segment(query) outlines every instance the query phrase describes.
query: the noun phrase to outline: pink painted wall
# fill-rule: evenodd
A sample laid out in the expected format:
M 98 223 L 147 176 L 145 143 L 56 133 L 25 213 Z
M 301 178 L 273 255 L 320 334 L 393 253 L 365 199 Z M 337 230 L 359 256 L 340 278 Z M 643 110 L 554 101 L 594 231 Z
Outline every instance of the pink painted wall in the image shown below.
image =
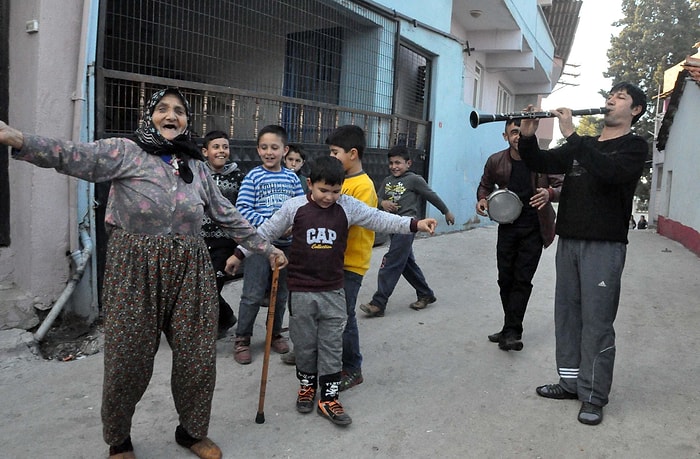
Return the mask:
M 83 2 L 79 0 L 60 1 L 48 0 L 12 0 L 10 6 L 10 32 L 9 115 L 8 124 L 25 132 L 65 138 L 71 138 L 73 105 L 71 98 L 76 80 Z M 41 169 L 12 159 L 9 166 L 11 203 L 11 245 L 0 252 L 0 259 L 11 267 L 4 269 L 2 283 L 13 286 L 24 294 L 37 306 L 43 308 L 51 305 L 62 291 L 70 274 L 70 264 L 66 252 L 71 250 L 71 221 L 70 194 L 75 187 L 75 180 L 61 175 L 50 169 Z M 28 20 L 38 20 L 39 32 L 30 34 L 24 30 Z

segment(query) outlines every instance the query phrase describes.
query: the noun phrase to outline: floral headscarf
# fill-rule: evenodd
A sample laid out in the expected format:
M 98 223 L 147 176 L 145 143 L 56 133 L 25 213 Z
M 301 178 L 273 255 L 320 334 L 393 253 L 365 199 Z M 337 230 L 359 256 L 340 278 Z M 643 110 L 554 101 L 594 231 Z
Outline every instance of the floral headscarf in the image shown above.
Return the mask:
M 135 141 L 147 153 L 161 156 L 170 155 L 177 161 L 181 177 L 188 183 L 192 183 L 192 173 L 186 161 L 187 157 L 204 161 L 201 151 L 192 139 L 189 124 L 191 113 L 189 104 L 182 93 L 177 88 L 165 88 L 154 93 L 145 107 L 141 124 L 135 132 Z M 152 115 L 158 103 L 167 94 L 176 95 L 184 104 L 188 124 L 183 133 L 171 140 L 164 138 L 152 121 Z

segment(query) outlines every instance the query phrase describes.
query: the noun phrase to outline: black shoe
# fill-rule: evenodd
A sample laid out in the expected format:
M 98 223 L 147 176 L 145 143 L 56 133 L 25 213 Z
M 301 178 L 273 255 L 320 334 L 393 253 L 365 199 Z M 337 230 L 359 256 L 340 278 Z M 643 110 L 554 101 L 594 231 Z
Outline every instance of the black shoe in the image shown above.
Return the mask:
M 546 398 L 562 400 L 567 399 L 577 399 L 578 397 L 576 393 L 572 393 L 566 390 L 559 384 L 548 384 L 536 388 L 536 393 L 541 396 Z
M 578 421 L 584 424 L 591 425 L 597 425 L 601 423 L 603 418 L 603 407 L 587 402 L 582 402 L 582 404 L 578 416 Z
M 509 337 L 503 338 L 502 335 L 498 344 L 500 349 L 506 351 L 512 350 L 515 351 L 521 351 L 523 348 L 523 344 L 519 337 Z
M 502 332 L 498 332 L 487 336 L 489 337 L 488 338 L 488 340 L 493 343 L 499 343 L 500 340 L 502 335 Z
M 495 343 L 499 343 L 503 332 L 502 331 L 489 335 L 488 336 L 488 340 L 491 342 Z M 517 340 L 521 340 L 523 335 L 519 334 L 517 335 L 516 336 Z

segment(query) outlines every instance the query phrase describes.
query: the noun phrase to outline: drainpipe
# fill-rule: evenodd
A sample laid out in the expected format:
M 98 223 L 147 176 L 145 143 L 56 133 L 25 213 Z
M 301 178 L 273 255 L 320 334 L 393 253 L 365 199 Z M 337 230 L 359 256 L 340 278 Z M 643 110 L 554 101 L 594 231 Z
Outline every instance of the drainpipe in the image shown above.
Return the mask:
M 80 223 L 80 239 L 82 246 L 82 250 L 77 250 L 71 253 L 71 257 L 77 266 L 68 284 L 60 296 L 39 328 L 34 334 L 34 338 L 36 342 L 41 342 L 50 328 L 57 316 L 59 315 L 65 304 L 72 294 L 76 286 L 80 281 L 85 270 L 93 250 L 93 245 L 89 235 L 88 227 L 84 223 Z
M 93 245 L 89 231 L 90 225 L 87 217 L 79 225 L 73 213 L 69 219 L 71 228 L 78 227 L 79 235 L 78 235 L 82 248 L 71 253 L 71 257 L 76 268 L 67 285 L 34 335 L 35 342 L 41 342 L 79 283 L 86 269 L 93 250 Z M 79 51 L 77 66 L 76 87 L 72 97 L 73 103 L 73 116 L 72 139 L 75 143 L 82 141 L 80 136 L 83 105 L 86 101 L 86 71 L 87 41 L 89 28 L 91 0 L 83 0 L 81 32 Z M 76 187 L 77 181 L 70 179 L 69 196 L 69 209 L 75 212 L 77 208 L 77 192 Z M 71 230 L 71 243 L 76 242 L 75 230 Z

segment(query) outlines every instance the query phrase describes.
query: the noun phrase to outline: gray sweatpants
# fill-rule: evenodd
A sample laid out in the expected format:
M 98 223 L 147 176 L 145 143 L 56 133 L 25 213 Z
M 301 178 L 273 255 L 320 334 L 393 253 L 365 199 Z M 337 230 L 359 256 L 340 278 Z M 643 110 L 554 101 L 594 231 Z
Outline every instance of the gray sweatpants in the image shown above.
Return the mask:
M 615 354 L 615 331 L 613 325 L 619 305 L 621 278 L 626 256 L 626 244 L 618 242 L 580 240 L 559 238 L 556 256 L 555 327 L 556 347 L 556 358 L 560 382 L 565 390 L 578 394 L 578 399 L 602 406 L 607 404 L 612 383 Z
M 294 345 L 297 369 L 305 373 L 322 375 L 329 375 L 341 372 L 342 366 L 343 332 L 347 318 L 345 295 L 343 289 L 323 292 L 290 292 L 289 301 L 289 326 L 290 336 Z

